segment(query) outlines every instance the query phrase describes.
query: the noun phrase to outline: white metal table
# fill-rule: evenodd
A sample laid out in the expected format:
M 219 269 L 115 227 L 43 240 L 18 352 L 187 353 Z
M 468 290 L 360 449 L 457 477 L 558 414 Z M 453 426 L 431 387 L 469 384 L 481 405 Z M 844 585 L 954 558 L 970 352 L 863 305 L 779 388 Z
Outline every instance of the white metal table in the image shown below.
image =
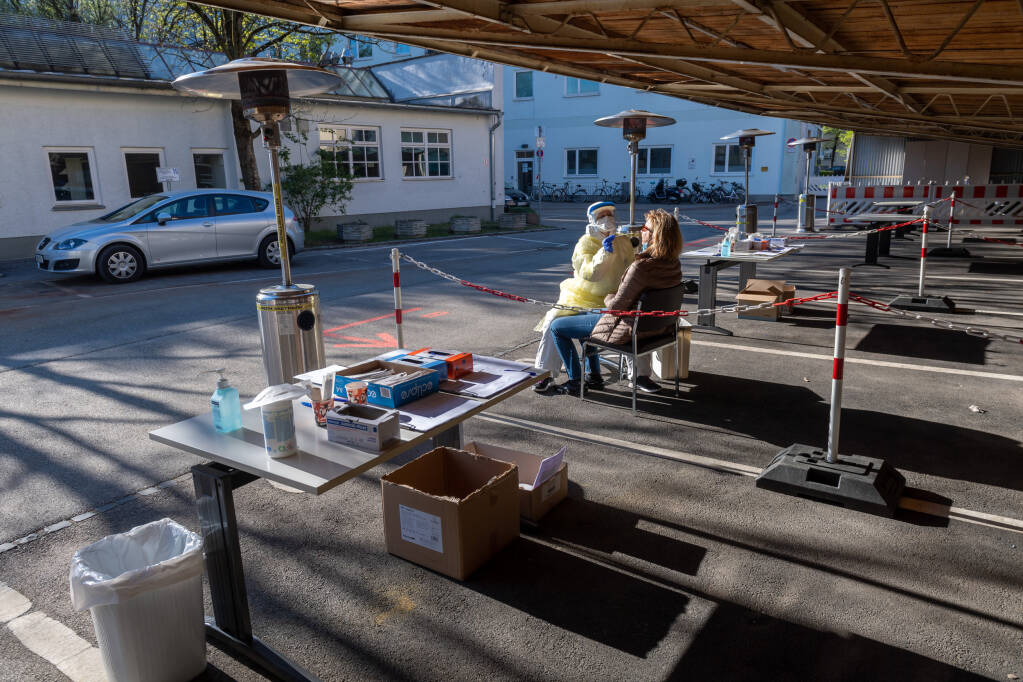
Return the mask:
M 535 368 L 534 375 L 487 399 L 471 399 L 477 404 L 467 411 L 426 431 L 400 430 L 399 440 L 382 452 L 369 452 L 327 441 L 326 429 L 316 427 L 311 409 L 295 402 L 298 454 L 282 459 L 270 459 L 265 452 L 260 414 L 255 410 L 243 410 L 243 428 L 230 434 L 217 433 L 213 427 L 211 414 L 201 415 L 149 432 L 152 440 L 195 454 L 209 461 L 191 468 L 195 490 L 204 550 L 204 557 L 214 614 L 206 623 L 207 639 L 220 649 L 273 680 L 316 680 L 313 675 L 260 641 L 252 632 L 232 491 L 262 477 L 317 496 L 384 462 L 415 448 L 447 446 L 462 447 L 461 422 L 492 407 L 549 376 L 549 372 Z
M 696 250 L 682 253 L 680 258 L 701 258 L 706 261 L 700 267 L 698 301 L 698 309 L 712 309 L 716 307 L 718 278 L 718 271 L 735 265 L 739 265 L 739 292 L 744 288 L 748 279 L 755 277 L 757 263 L 766 263 L 799 250 L 802 246 L 790 246 L 777 251 L 744 251 L 734 252 L 728 257 L 720 256 L 720 245 L 712 245 Z M 697 323 L 692 326 L 693 330 L 715 331 L 727 335 L 733 335 L 731 331 L 716 325 L 716 315 L 712 313 L 704 313 L 697 316 Z

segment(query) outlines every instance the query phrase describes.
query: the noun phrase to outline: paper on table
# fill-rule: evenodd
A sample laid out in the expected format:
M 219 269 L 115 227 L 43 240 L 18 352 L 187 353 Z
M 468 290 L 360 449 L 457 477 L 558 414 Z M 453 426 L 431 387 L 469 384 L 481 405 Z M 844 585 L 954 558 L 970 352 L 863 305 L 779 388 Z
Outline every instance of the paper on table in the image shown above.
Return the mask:
M 520 487 L 531 490 L 542 484 L 555 474 L 561 466 L 564 456 L 567 451 L 567 446 L 563 446 L 557 453 L 543 460 L 538 469 L 536 477 L 532 485 L 520 484 Z
M 444 381 L 439 385 L 442 391 L 483 398 L 490 397 L 508 388 L 537 375 L 538 369 L 527 364 L 486 356 L 474 355 L 474 371 L 457 379 Z
M 404 405 L 399 408 L 399 418 L 401 427 L 417 431 L 427 431 L 472 410 L 481 404 L 473 400 L 443 393 L 434 393 L 423 398 Z

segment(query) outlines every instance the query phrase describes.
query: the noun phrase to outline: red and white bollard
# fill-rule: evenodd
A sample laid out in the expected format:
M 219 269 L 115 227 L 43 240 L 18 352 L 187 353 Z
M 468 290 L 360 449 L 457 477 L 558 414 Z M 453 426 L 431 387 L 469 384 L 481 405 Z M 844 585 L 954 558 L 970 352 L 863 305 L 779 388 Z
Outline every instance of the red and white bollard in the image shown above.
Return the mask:
M 837 462 L 842 402 L 842 392 L 848 311 L 850 268 L 842 268 L 839 272 L 838 299 L 836 314 L 836 319 L 833 366 L 833 376 L 830 406 L 829 432 L 826 455 L 826 462 L 833 463 Z
M 923 210 L 923 214 L 921 240 L 921 252 L 918 290 L 917 297 L 925 297 L 925 284 L 927 256 L 928 229 L 930 221 L 931 207 L 925 206 Z
M 946 249 L 951 249 L 952 234 L 956 205 L 956 195 L 953 189 L 950 205 L 950 212 L 948 222 L 948 228 L 946 244 Z
M 396 248 L 391 249 L 392 273 L 394 298 L 394 309 L 395 317 L 397 348 L 404 348 L 402 325 L 402 304 L 400 282 L 400 251 Z
M 777 216 L 778 212 L 779 196 L 776 194 L 774 198 L 773 208 L 772 231 L 772 237 L 776 237 L 777 227 Z

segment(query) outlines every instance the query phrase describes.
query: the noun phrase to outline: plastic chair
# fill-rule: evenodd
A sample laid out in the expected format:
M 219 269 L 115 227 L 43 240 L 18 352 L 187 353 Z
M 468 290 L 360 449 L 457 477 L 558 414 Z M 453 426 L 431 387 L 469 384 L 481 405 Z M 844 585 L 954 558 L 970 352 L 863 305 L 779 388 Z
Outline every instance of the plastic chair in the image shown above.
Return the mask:
M 676 362 L 678 358 L 678 345 L 679 317 L 634 316 L 632 320 L 632 340 L 625 344 L 612 344 L 589 337 L 582 341 L 582 353 L 580 357 L 580 377 L 585 376 L 585 360 L 589 346 L 594 346 L 601 350 L 619 354 L 619 376 L 621 376 L 622 359 L 629 356 L 632 361 L 632 412 L 634 416 L 637 412 L 636 362 L 638 357 L 674 345 Z M 685 285 L 681 284 L 663 289 L 648 289 L 641 294 L 635 310 L 656 310 L 669 311 L 679 310 L 683 301 Z M 679 396 L 679 380 L 677 370 L 675 376 L 675 397 Z M 580 398 L 584 400 L 585 381 L 580 381 Z

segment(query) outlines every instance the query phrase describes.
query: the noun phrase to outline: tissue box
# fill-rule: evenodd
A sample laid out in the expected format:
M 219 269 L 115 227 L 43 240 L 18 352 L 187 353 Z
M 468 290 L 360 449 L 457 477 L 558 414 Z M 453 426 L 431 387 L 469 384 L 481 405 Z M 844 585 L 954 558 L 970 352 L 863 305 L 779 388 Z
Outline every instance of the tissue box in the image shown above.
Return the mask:
M 745 288 L 736 296 L 736 303 L 743 305 L 754 305 L 767 302 L 773 303 L 789 300 L 795 297 L 795 287 L 779 280 L 749 279 Z M 739 312 L 737 316 L 741 319 L 747 319 L 777 321 L 781 312 L 792 313 L 792 304 L 785 306 L 776 306 L 755 310 Z
M 517 465 L 442 446 L 427 453 L 381 478 L 384 533 L 386 549 L 390 553 L 459 580 L 464 580 L 500 550 L 519 536 L 519 501 Z
M 465 451 L 518 465 L 520 516 L 530 521 L 537 522 L 549 511 L 567 496 L 567 464 L 563 460 L 567 447 L 563 447 L 558 453 L 546 457 L 493 445 L 475 442 L 471 442 L 465 445 Z
M 441 378 L 437 370 L 425 369 L 427 375 L 402 382 L 392 386 L 382 386 L 371 381 L 367 382 L 367 401 L 371 404 L 393 409 L 438 391 Z M 335 397 L 346 398 L 345 384 L 359 380 L 350 377 L 374 370 L 386 368 L 396 372 L 416 371 L 408 365 L 389 361 L 373 360 L 346 368 L 336 375 L 334 393 Z
M 427 348 L 414 351 L 413 355 L 428 357 L 437 360 L 442 360 L 447 364 L 447 379 L 456 379 L 460 377 L 473 372 L 473 358 L 472 353 L 452 351 L 447 351 Z
M 326 416 L 326 425 L 328 441 L 367 450 L 379 452 L 393 441 L 399 439 L 399 417 L 397 411 L 364 405 L 344 405 L 328 412 Z

